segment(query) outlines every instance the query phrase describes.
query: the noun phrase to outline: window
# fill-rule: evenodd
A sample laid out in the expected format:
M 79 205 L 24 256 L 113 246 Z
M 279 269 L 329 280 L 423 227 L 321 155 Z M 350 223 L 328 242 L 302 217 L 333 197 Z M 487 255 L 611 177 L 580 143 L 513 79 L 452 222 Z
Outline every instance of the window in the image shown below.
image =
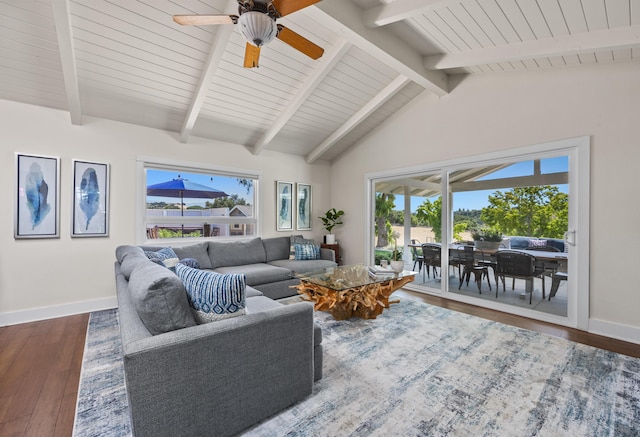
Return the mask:
M 256 172 L 184 165 L 173 165 L 142 160 L 138 162 L 142 181 L 142 219 L 141 230 L 144 234 L 141 239 L 153 240 L 157 239 L 172 240 L 212 238 L 250 237 L 258 235 L 258 225 L 259 221 L 257 203 L 258 196 L 259 176 Z

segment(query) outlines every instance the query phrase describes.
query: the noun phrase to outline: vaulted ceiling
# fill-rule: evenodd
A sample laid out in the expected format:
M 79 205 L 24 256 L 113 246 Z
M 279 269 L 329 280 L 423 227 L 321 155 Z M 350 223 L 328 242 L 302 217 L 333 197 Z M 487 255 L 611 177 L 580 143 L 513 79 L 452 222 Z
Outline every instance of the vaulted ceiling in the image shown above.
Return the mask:
M 238 14 L 237 0 L 0 0 L 0 98 L 70 111 L 70 123 L 81 124 L 85 115 L 174 131 L 182 143 L 197 136 L 245 145 L 255 154 L 270 150 L 305 156 L 309 164 L 319 159 L 331 160 L 364 137 L 423 91 L 442 97 L 451 92 L 449 77 L 454 74 L 491 74 L 496 72 L 563 68 L 588 64 L 638 61 L 640 57 L 640 0 L 324 0 L 277 20 L 326 50 L 320 60 L 312 60 L 277 39 L 261 49 L 260 68 L 243 69 L 245 42 L 236 25 L 180 26 L 171 20 L 174 14 Z

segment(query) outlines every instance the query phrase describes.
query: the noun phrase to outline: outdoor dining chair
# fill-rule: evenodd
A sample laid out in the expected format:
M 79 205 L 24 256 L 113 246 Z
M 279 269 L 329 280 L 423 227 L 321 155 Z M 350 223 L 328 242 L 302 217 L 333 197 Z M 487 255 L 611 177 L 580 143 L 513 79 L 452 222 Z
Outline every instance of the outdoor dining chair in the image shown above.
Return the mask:
M 423 255 L 419 254 L 418 253 L 417 246 L 421 244 L 419 240 L 415 239 L 411 239 L 411 243 L 410 247 L 412 252 L 414 263 L 412 270 L 416 270 L 415 269 L 416 264 L 418 264 L 418 271 L 419 273 L 422 269 L 423 263 L 424 263 L 424 259 Z
M 468 287 L 471 274 L 474 274 L 474 279 L 477 284 L 480 295 L 481 293 L 481 288 L 482 278 L 486 277 L 488 282 L 489 290 L 491 290 L 490 278 L 489 277 L 488 266 L 485 262 L 484 257 L 484 251 L 475 249 L 473 246 L 467 245 L 456 249 L 458 263 L 459 279 L 460 280 L 459 287 L 460 290 L 465 279 Z
M 518 251 L 510 250 L 501 250 L 496 253 L 496 298 L 498 297 L 499 283 L 501 278 L 503 286 L 503 292 L 506 292 L 505 281 L 506 276 L 512 278 L 512 291 L 515 287 L 515 279 L 522 279 L 526 281 L 526 290 L 530 298 L 530 304 L 532 303 L 533 285 L 534 278 L 542 276 L 542 269 L 536 266 L 536 258 L 529 254 Z M 544 279 L 543 281 L 543 299 L 544 297 Z
M 431 243 L 422 244 L 423 261 L 427 275 L 427 277 L 430 277 L 429 271 L 432 266 L 434 273 L 434 280 L 437 275 L 437 268 L 441 268 L 441 246 L 437 244 Z M 423 283 L 425 280 L 423 271 L 423 273 Z

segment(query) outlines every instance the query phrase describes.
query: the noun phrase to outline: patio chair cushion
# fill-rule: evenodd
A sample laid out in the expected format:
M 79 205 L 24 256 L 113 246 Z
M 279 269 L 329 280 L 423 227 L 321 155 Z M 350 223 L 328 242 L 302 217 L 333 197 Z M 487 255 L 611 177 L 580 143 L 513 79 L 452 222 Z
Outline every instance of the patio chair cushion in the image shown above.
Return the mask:
M 545 239 L 530 239 L 528 243 L 528 248 L 542 248 L 547 247 L 547 240 Z

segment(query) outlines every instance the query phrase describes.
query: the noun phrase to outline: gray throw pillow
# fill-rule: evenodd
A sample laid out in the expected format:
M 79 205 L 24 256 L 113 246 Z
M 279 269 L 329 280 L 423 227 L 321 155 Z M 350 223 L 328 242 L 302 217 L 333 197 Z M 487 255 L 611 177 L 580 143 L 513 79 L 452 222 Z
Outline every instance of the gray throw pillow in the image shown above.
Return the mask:
M 129 281 L 129 290 L 135 307 L 139 316 L 151 334 L 155 335 L 196 325 L 193 315 L 190 309 L 185 288 L 179 278 L 172 272 L 166 268 L 151 262 L 147 262 L 136 267 L 131 274 Z
M 180 260 L 187 258 L 191 258 L 196 260 L 202 269 L 212 269 L 211 261 L 209 257 L 208 250 L 208 245 L 207 241 L 202 243 L 190 244 L 190 245 L 174 247 L 173 249 L 176 254 Z

